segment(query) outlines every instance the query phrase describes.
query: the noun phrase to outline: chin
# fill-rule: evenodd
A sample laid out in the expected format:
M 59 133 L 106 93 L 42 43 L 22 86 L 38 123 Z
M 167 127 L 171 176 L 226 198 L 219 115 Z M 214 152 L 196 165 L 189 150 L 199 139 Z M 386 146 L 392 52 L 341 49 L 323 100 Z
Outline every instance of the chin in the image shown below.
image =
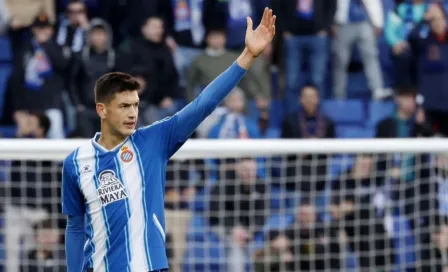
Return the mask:
M 135 128 L 131 129 L 126 129 L 128 128 L 124 129 L 121 131 L 121 134 L 126 137 L 129 136 L 130 136 L 135 132 Z

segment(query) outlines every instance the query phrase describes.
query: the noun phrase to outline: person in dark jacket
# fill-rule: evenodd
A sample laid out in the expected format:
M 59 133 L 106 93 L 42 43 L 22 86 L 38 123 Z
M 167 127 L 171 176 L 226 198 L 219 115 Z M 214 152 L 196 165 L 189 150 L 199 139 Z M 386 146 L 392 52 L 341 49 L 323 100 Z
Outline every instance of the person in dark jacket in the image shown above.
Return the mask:
M 333 121 L 322 114 L 319 110 L 319 93 L 316 87 L 312 85 L 307 85 L 301 91 L 300 99 L 301 109 L 287 116 L 283 122 L 281 132 L 281 137 L 285 139 L 301 139 L 324 138 L 335 138 L 335 127 Z M 286 184 L 288 190 L 295 191 L 296 189 L 305 193 L 319 191 L 325 189 L 325 181 L 327 170 L 327 155 L 309 155 L 301 156 L 291 155 L 286 158 L 287 162 L 286 174 L 288 180 Z
M 179 97 L 179 85 L 178 74 L 170 51 L 164 40 L 164 25 L 162 19 L 158 17 L 149 17 L 142 26 L 142 36 L 138 38 L 125 41 L 120 47 L 123 54 L 126 59 L 119 68 L 128 72 L 134 67 L 147 67 L 149 76 L 146 80 L 150 89 L 147 93 L 151 95 L 152 99 L 151 104 L 158 105 L 159 109 L 166 113 L 175 111 L 176 107 L 174 100 Z
M 341 229 L 346 233 L 350 247 L 357 256 L 360 271 L 370 271 L 374 266 L 376 271 L 388 271 L 394 264 L 394 256 L 392 240 L 389 237 L 384 222 L 385 212 L 384 201 L 375 201 L 375 199 L 384 199 L 384 195 L 380 185 L 374 177 L 374 165 L 372 156 L 367 154 L 359 154 L 352 168 L 348 171 L 340 175 L 339 178 L 332 183 L 332 205 L 333 227 Z
M 180 0 L 170 1 L 160 0 L 156 0 L 157 4 L 157 12 L 164 20 L 166 27 L 166 31 L 167 35 L 166 42 L 174 56 L 175 63 L 180 77 L 180 82 L 181 86 L 185 86 L 185 78 L 187 69 L 195 58 L 202 53 L 202 49 L 204 45 L 205 28 L 204 23 L 204 18 L 209 11 L 204 9 L 205 5 L 204 2 L 208 2 L 210 1 L 193 0 L 195 1 Z
M 94 95 L 93 90 L 97 79 L 106 73 L 111 72 L 115 70 L 118 56 L 112 46 L 113 39 L 111 30 L 108 24 L 101 19 L 93 19 L 90 23 L 90 27 L 85 45 L 81 51 L 75 55 L 70 78 L 70 92 L 72 100 L 78 112 L 78 125 L 82 131 L 82 135 L 88 138 L 93 136 L 100 128 L 100 120 L 96 112 Z
M 425 16 L 425 20 L 417 26 L 410 36 L 410 42 L 413 52 L 417 54 L 419 74 L 418 83 L 418 92 L 424 96 L 424 101 L 423 105 L 436 131 L 446 136 L 448 135 L 448 104 L 444 102 L 448 100 L 448 31 L 445 10 L 441 4 L 431 4 Z
M 229 265 L 228 267 L 229 271 L 243 271 L 242 269 L 246 264 L 248 257 L 247 247 L 249 242 L 259 230 L 260 231 L 265 222 L 265 218 L 269 213 L 269 199 L 268 195 L 269 191 L 268 185 L 265 181 L 257 179 L 257 164 L 254 159 L 246 158 L 239 161 L 234 164 L 234 169 L 226 167 L 232 167 L 230 161 L 224 168 L 223 175 L 216 186 L 211 190 L 210 205 L 210 224 L 215 231 L 222 237 L 223 241 L 229 242 L 230 249 L 228 255 Z
M 59 24 L 57 30 L 56 36 L 56 40 L 57 44 L 61 46 L 65 49 L 64 54 L 66 58 L 71 58 L 72 53 L 76 53 L 81 51 L 83 47 L 85 40 L 85 33 L 89 27 L 89 22 L 87 14 L 87 10 L 86 6 L 82 0 L 70 0 L 66 8 L 66 15 L 59 20 Z
M 21 272 L 66 272 L 65 259 L 63 247 L 61 240 L 62 233 L 54 220 L 49 219 L 39 223 L 34 227 L 35 231 L 36 249 L 30 252 L 27 257 L 23 262 L 21 266 Z
M 61 108 L 62 102 L 62 93 L 64 89 L 64 75 L 68 66 L 68 62 L 63 56 L 62 48 L 55 43 L 53 39 L 53 28 L 46 14 L 40 14 L 35 20 L 32 27 L 33 37 L 31 41 L 25 45 L 23 50 L 20 54 L 20 61 L 15 63 L 13 72 L 10 78 L 9 86 L 11 94 L 11 104 L 14 112 L 19 111 L 44 111 L 51 120 L 51 126 L 49 134 L 50 138 L 64 138 L 63 119 Z
M 309 62 L 309 74 L 310 78 L 304 82 L 311 81 L 316 85 L 319 91 L 324 91 L 324 79 L 326 78 L 327 62 L 329 53 L 328 38 L 335 15 L 336 9 L 336 0 L 316 0 L 312 1 L 308 0 L 273 0 L 274 9 L 278 14 L 278 28 L 283 32 L 284 46 L 284 52 L 287 98 L 288 107 L 294 108 L 298 90 L 303 86 L 300 81 L 304 77 L 300 75 L 304 62 Z
M 268 233 L 269 247 L 275 251 L 269 253 L 269 249 L 263 252 L 257 252 L 255 270 L 257 272 L 303 271 L 338 271 L 341 269 L 340 248 L 338 240 L 338 234 L 331 229 L 325 227 L 323 222 L 317 217 L 316 207 L 305 197 L 297 208 L 293 224 L 280 231 L 275 230 Z M 273 259 L 271 255 L 275 255 Z

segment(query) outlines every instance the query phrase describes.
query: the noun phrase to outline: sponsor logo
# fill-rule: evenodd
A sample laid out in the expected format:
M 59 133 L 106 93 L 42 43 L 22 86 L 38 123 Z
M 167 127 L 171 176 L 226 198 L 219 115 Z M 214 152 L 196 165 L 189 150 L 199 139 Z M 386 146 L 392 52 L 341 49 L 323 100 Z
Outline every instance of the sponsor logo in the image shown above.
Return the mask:
M 128 195 L 123 184 L 116 176 L 115 172 L 111 170 L 105 170 L 100 173 L 98 181 L 99 181 L 99 186 L 97 190 L 97 193 L 102 206 L 105 206 L 109 204 L 117 201 L 122 200 L 128 197 Z

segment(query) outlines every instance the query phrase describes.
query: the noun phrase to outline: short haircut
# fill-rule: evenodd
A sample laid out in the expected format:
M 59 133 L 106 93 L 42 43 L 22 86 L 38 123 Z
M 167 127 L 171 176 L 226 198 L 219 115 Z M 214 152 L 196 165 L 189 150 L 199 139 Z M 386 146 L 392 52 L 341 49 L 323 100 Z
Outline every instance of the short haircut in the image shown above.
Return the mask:
M 396 95 L 401 96 L 406 96 L 404 95 L 412 96 L 416 96 L 418 92 L 416 87 L 412 85 L 406 85 L 404 86 L 400 86 L 396 87 L 395 92 Z
M 302 92 L 305 88 L 310 88 L 316 90 L 318 92 L 319 90 L 317 86 L 318 85 L 316 85 L 312 82 L 307 82 L 301 89 Z
M 51 121 L 47 115 L 43 113 L 39 112 L 32 112 L 29 114 L 34 116 L 38 119 L 39 125 L 39 127 L 43 129 L 44 138 L 45 137 L 46 137 L 48 133 L 51 126 Z
M 139 90 L 141 86 L 134 77 L 128 74 L 119 72 L 111 72 L 113 73 L 108 73 L 99 78 L 96 83 L 94 88 L 95 100 L 96 103 L 108 103 L 114 98 L 115 94 L 127 91 L 135 91 Z

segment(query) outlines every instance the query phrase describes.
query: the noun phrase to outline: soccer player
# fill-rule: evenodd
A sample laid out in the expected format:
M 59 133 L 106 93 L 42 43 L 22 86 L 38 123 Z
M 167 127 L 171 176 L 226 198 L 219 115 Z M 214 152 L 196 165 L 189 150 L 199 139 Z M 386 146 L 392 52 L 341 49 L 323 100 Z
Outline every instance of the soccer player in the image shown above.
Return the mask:
M 252 64 L 255 58 L 261 54 L 273 39 L 275 32 L 275 17 L 270 9 L 266 8 L 259 26 L 254 31 L 251 18 L 247 18 L 246 48 L 233 64 L 217 78 L 193 101 L 183 109 L 173 116 L 143 128 L 136 129 L 139 99 L 137 92 L 139 85 L 131 76 L 121 73 L 108 73 L 98 80 L 95 87 L 96 108 L 101 120 L 101 133 L 97 133 L 91 141 L 78 148 L 65 159 L 63 169 L 62 202 L 63 213 L 68 216 L 66 235 L 66 251 L 68 272 L 102 272 L 167 271 L 168 265 L 165 248 L 164 196 L 165 172 L 167 161 L 187 140 L 197 127 L 222 101 L 237 84 Z

